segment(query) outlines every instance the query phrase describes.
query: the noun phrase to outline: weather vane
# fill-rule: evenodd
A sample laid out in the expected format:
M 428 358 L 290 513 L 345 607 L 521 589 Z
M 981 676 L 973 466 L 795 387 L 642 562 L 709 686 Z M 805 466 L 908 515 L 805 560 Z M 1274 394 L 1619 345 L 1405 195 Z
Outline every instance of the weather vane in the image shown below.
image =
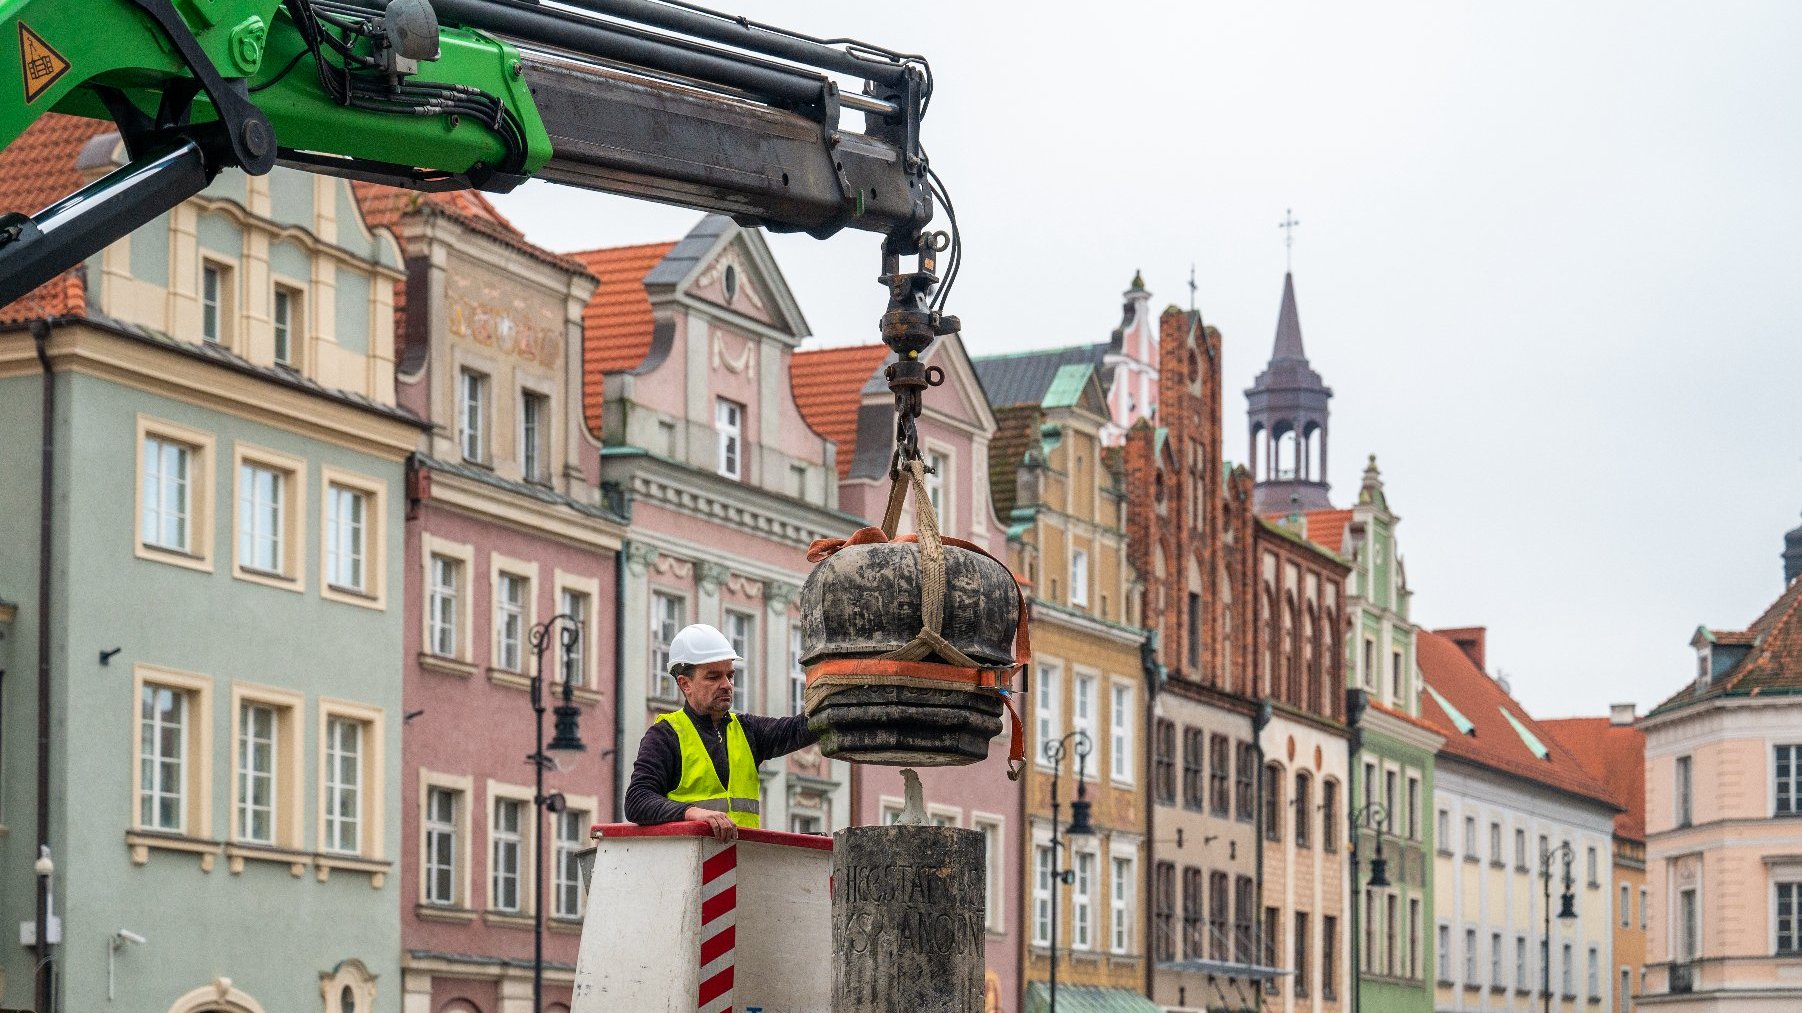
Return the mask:
M 1284 222 L 1279 223 L 1279 227 L 1285 231 L 1286 271 L 1292 269 L 1292 257 L 1293 229 L 1301 223 L 1293 218 L 1292 209 L 1286 209 Z

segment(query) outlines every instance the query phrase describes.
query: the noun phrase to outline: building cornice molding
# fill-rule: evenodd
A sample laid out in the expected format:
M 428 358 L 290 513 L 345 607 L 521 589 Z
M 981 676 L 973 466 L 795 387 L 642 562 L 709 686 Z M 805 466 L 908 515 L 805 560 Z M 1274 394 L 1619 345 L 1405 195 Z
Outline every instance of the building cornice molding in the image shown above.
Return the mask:
M 426 502 L 476 519 L 498 523 L 525 534 L 551 537 L 580 548 L 616 552 L 621 548 L 626 528 L 617 522 L 587 515 L 565 507 L 520 495 L 450 471 L 436 469 L 426 465 L 432 476 L 430 495 Z
M 1029 597 L 1034 625 L 1042 622 L 1066 628 L 1080 633 L 1104 638 L 1118 645 L 1137 649 L 1144 641 L 1148 631 L 1134 627 L 1130 627 L 1095 618 L 1084 613 L 1034 597 Z
M 773 494 L 752 486 L 706 476 L 636 448 L 610 448 L 602 454 L 607 461 L 625 470 L 628 487 L 635 499 L 716 524 L 728 526 L 805 550 L 816 539 L 842 537 L 865 525 L 861 518 Z
M 1361 722 L 1366 731 L 1376 733 L 1406 745 L 1421 749 L 1436 754 L 1445 742 L 1444 736 L 1378 709 L 1366 708 Z

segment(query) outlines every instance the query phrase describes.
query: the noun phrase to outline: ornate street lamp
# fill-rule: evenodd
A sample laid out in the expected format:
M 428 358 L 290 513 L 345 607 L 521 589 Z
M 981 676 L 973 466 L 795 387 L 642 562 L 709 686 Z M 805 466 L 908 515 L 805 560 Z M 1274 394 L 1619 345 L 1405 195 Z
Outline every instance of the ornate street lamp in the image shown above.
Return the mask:
M 1384 828 L 1389 817 L 1388 809 L 1380 803 L 1371 802 L 1348 813 L 1348 820 L 1351 831 L 1349 847 L 1351 860 L 1351 953 L 1352 1011 L 1359 1010 L 1361 987 L 1361 965 L 1360 942 L 1362 934 L 1360 918 L 1369 919 L 1372 912 L 1362 910 L 1359 905 L 1361 890 L 1359 882 L 1360 856 L 1360 831 L 1369 829 L 1375 836 L 1375 853 L 1371 860 L 1369 878 L 1363 885 L 1375 889 L 1387 888 L 1392 884 L 1387 875 L 1387 862 L 1383 853 Z
M 1551 938 L 1551 894 L 1552 872 L 1555 859 L 1562 857 L 1563 869 L 1563 888 L 1559 918 L 1563 920 L 1575 920 L 1577 916 L 1574 906 L 1572 867 L 1575 852 L 1567 840 L 1555 848 L 1547 848 L 1540 857 L 1540 876 L 1543 882 L 1544 894 L 1544 935 L 1542 947 L 1542 985 L 1543 1007 L 1545 1013 L 1551 1012 L 1550 970 Z
M 1091 804 L 1086 798 L 1085 771 L 1087 758 L 1092 750 L 1092 740 L 1085 731 L 1076 730 L 1057 740 L 1045 743 L 1044 752 L 1052 764 L 1051 795 L 1052 822 L 1051 829 L 1051 871 L 1052 887 L 1050 929 L 1049 1013 L 1056 1013 L 1059 911 L 1057 886 L 1074 883 L 1074 871 L 1067 869 L 1060 873 L 1058 869 L 1059 847 L 1059 785 L 1062 762 L 1066 755 L 1066 742 L 1072 742 L 1077 762 L 1077 798 L 1071 802 L 1072 817 L 1070 825 L 1064 832 L 1065 836 L 1095 836 L 1091 820 Z
M 581 633 L 580 621 L 568 614 L 559 614 L 531 629 L 530 643 L 535 655 L 535 671 L 530 683 L 530 700 L 536 719 L 536 750 L 526 759 L 535 769 L 535 823 L 534 846 L 535 880 L 533 984 L 533 1013 L 540 1013 L 542 1008 L 544 912 L 545 896 L 544 869 L 546 815 L 560 813 L 567 807 L 562 793 L 545 794 L 544 771 L 554 762 L 545 750 L 578 752 L 586 749 L 579 736 L 580 709 L 573 703 L 573 675 Z M 544 662 L 554 632 L 561 647 L 559 663 L 564 676 L 561 703 L 554 707 L 555 733 L 547 748 L 545 740 Z

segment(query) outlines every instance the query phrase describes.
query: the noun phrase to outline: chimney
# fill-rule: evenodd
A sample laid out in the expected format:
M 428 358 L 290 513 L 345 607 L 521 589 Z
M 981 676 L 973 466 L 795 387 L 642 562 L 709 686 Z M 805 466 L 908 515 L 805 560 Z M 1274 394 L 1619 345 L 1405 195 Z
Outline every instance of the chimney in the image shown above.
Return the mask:
M 1610 710 L 1610 725 L 1615 726 L 1630 726 L 1634 724 L 1636 719 L 1636 704 L 1628 702 L 1612 704 Z
M 1435 632 L 1453 642 L 1479 670 L 1486 671 L 1486 628 L 1479 626 L 1470 627 L 1442 629 Z

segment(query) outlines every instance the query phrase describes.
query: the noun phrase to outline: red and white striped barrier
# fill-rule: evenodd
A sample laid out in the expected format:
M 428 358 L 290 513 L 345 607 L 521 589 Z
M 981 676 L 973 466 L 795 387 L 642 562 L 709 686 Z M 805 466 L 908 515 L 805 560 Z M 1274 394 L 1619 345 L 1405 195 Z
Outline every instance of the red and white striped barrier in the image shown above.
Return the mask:
M 737 910 L 737 864 L 738 850 L 736 844 L 716 844 L 712 854 L 703 861 L 701 872 L 701 940 L 699 958 L 699 986 L 698 1013 L 731 1013 L 733 1006 L 733 988 Z

